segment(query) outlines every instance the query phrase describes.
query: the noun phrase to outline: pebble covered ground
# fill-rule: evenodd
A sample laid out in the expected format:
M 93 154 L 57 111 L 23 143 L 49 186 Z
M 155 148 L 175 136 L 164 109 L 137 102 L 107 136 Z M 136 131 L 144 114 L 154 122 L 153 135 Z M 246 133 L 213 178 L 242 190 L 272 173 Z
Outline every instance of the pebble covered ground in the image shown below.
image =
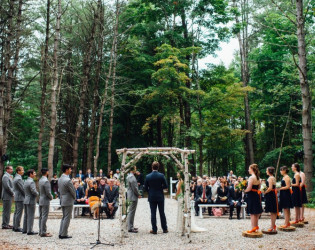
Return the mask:
M 191 238 L 193 243 L 187 244 L 184 237 L 180 237 L 176 231 L 177 209 L 177 201 L 166 198 L 166 213 L 169 230 L 169 234 L 163 234 L 160 225 L 158 216 L 158 224 L 159 230 L 157 235 L 148 234 L 151 228 L 150 217 L 150 211 L 147 199 L 140 199 L 138 205 L 135 221 L 135 227 L 139 227 L 139 233 L 135 234 L 129 233 L 123 245 L 119 243 L 119 238 L 120 228 L 118 219 L 110 220 L 105 219 L 101 221 L 101 242 L 110 242 L 115 244 L 115 247 L 101 246 L 97 246 L 96 249 L 154 249 L 257 249 L 261 248 L 266 249 L 315 249 L 315 210 L 307 209 L 305 215 L 310 223 L 303 228 L 297 228 L 295 232 L 280 232 L 276 235 L 265 235 L 261 238 L 254 239 L 242 237 L 242 231 L 250 229 L 250 219 L 242 220 L 229 220 L 227 216 L 218 218 L 214 217 L 196 218 L 196 224 L 200 227 L 205 227 L 208 231 L 199 233 L 192 233 Z M 0 229 L 0 249 L 77 249 L 88 249 L 91 247 L 90 243 L 95 242 L 97 238 L 97 221 L 87 218 L 78 217 L 70 221 L 69 234 L 74 238 L 61 241 L 58 237 L 60 219 L 49 219 L 47 223 L 48 232 L 52 233 L 54 237 L 48 238 L 42 238 L 37 235 L 33 236 L 29 236 L 9 230 L 4 230 Z M 259 222 L 260 228 L 265 229 L 269 228 L 270 222 L 269 217 L 265 214 Z M 35 219 L 34 226 L 34 231 L 38 231 L 38 219 Z M 277 221 L 277 225 L 283 225 L 285 220 L 281 219 Z

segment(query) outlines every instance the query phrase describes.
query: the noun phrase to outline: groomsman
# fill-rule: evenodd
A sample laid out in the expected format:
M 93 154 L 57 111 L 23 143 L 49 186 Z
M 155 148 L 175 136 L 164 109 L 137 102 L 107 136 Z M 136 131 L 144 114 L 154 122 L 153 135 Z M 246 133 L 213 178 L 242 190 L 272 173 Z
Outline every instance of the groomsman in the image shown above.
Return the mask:
M 27 175 L 28 177 L 24 185 L 25 192 L 24 207 L 24 213 L 23 234 L 27 233 L 27 235 L 34 235 L 39 233 L 33 231 L 34 218 L 36 205 L 36 197 L 38 196 L 38 192 L 37 192 L 35 183 L 33 179 L 35 178 L 36 174 L 35 169 L 31 169 L 27 171 Z
M 134 166 L 127 178 L 128 189 L 127 190 L 127 198 L 130 203 L 129 208 L 127 219 L 128 228 L 128 232 L 134 233 L 138 233 L 138 229 L 136 228 L 134 228 L 134 219 L 138 201 L 138 198 L 141 198 L 138 188 L 138 185 L 136 177 L 134 175 L 136 171 Z
M 13 221 L 13 231 L 18 232 L 22 232 L 22 229 L 20 228 L 20 224 L 23 211 L 24 202 L 25 194 L 24 187 L 24 183 L 22 179 L 22 177 L 24 174 L 24 169 L 21 165 L 16 168 L 16 173 L 15 177 L 13 181 L 14 193 L 15 209 Z
M 2 229 L 13 229 L 13 226 L 9 225 L 10 220 L 10 216 L 12 204 L 13 196 L 14 198 L 13 183 L 12 178 L 13 168 L 12 166 L 8 166 L 4 169 L 6 169 L 6 171 L 2 178 L 2 195 L 1 195 L 3 202 L 2 224 Z
M 62 239 L 68 239 L 73 237 L 68 235 L 68 229 L 70 222 L 72 212 L 74 203 L 76 196 L 76 192 L 74 187 L 69 177 L 69 175 L 71 175 L 72 170 L 72 166 L 67 164 L 63 164 L 62 169 L 63 175 L 59 178 L 58 183 L 59 190 L 60 194 L 60 199 L 63 216 L 61 221 L 59 233 L 59 238 Z
M 48 218 L 50 201 L 53 199 L 51 192 L 51 186 L 48 179 L 48 168 L 47 170 L 46 168 L 41 170 L 42 176 L 40 180 L 39 181 L 39 190 L 40 194 L 39 205 L 39 235 L 42 237 L 50 237 L 53 236 L 49 233 L 47 233 L 47 229 L 46 224 Z

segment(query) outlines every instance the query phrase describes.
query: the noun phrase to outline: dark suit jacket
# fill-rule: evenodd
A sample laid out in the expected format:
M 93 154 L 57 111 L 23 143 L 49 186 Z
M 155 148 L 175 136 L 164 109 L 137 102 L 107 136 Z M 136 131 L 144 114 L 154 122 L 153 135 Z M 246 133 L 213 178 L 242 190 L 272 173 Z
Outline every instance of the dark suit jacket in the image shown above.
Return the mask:
M 148 201 L 151 202 L 160 202 L 164 200 L 164 196 L 163 189 L 167 189 L 168 187 L 165 177 L 165 176 L 157 171 L 152 171 L 152 173 L 148 174 L 146 177 L 144 186 L 144 190 L 148 192 Z
M 203 197 L 203 186 L 201 185 L 202 186 L 198 186 L 196 189 L 196 200 L 198 200 Z M 211 186 L 210 188 L 207 184 L 206 189 L 205 196 L 208 201 L 212 200 L 211 199 L 212 194 L 211 191 Z
M 91 174 L 86 174 L 84 178 L 86 179 L 87 178 L 94 178 L 94 176 L 91 172 Z
M 105 192 L 104 203 L 116 203 L 119 195 L 119 191 L 117 186 L 113 186 L 112 191 L 111 191 L 109 186 L 106 186 L 105 188 Z
M 241 202 L 242 198 L 242 192 L 234 189 L 234 186 L 230 186 L 229 190 L 229 194 L 228 201 L 231 202 L 232 202 L 232 200 L 239 202 Z
M 76 199 L 80 199 L 85 197 L 85 194 L 82 186 L 79 186 L 77 190 L 76 191 Z
M 228 198 L 227 201 L 229 198 L 230 194 L 229 189 L 229 187 L 224 187 L 224 193 L 222 188 L 220 185 L 217 190 L 217 201 L 220 201 L 220 196 L 221 198 L 225 196 Z

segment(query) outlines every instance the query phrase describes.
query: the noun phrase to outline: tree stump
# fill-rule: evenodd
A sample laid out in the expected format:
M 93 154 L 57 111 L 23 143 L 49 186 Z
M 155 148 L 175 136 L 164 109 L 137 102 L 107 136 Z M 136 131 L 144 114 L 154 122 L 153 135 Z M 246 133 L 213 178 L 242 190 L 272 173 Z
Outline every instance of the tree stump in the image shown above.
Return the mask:
M 307 221 L 302 221 L 301 223 L 305 224 L 309 224 L 309 222 Z
M 277 231 L 274 231 L 262 230 L 262 233 L 265 234 L 274 235 L 272 234 L 277 234 Z
M 284 228 L 280 226 L 279 228 L 278 226 L 278 230 L 286 232 L 291 232 L 296 230 L 296 228 L 292 226 L 291 226 Z
M 261 231 L 251 233 L 247 233 L 247 231 L 243 231 L 242 234 L 242 236 L 250 238 L 259 238 L 263 237 L 263 235 Z
M 299 223 L 295 223 L 294 221 L 290 222 L 290 223 L 293 227 L 297 227 L 302 228 L 304 227 L 304 223 L 300 222 Z

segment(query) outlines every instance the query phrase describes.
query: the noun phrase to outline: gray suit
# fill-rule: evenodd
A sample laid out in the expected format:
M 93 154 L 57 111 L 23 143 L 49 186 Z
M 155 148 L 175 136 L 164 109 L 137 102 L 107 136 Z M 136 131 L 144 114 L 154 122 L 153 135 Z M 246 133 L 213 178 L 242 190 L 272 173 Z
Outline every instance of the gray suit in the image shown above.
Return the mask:
M 39 233 L 40 235 L 45 234 L 47 233 L 47 229 L 46 224 L 48 218 L 50 201 L 51 200 L 53 199 L 51 192 L 51 186 L 46 176 L 42 176 L 40 180 L 39 181 L 39 190 L 40 194 L 39 203 Z
M 128 177 L 127 178 L 127 186 L 128 184 L 127 195 L 128 201 L 130 201 L 129 209 L 127 218 L 127 222 L 128 230 L 130 230 L 134 229 L 134 219 L 138 201 L 138 196 L 139 198 L 140 194 L 138 190 L 138 184 L 134 174 L 130 173 Z
M 27 177 L 29 178 L 25 181 L 24 188 L 25 192 L 24 207 L 24 215 L 23 232 L 29 233 L 33 232 L 33 227 L 34 219 L 36 204 L 36 199 L 38 195 L 35 184 L 34 180 L 30 177 Z
M 8 226 L 10 221 L 10 217 L 11 211 L 12 202 L 14 194 L 12 178 L 10 174 L 6 172 L 3 176 L 2 179 L 2 195 L 1 195 L 3 202 L 2 224 L 2 227 Z
M 58 184 L 60 195 L 60 199 L 63 215 L 60 226 L 59 236 L 68 236 L 68 229 L 70 222 L 72 212 L 74 203 L 76 196 L 76 192 L 74 187 L 70 179 L 67 175 L 63 174 L 58 180 Z
M 13 181 L 14 193 L 15 209 L 13 221 L 13 229 L 18 229 L 20 228 L 20 224 L 23 211 L 23 207 L 25 195 L 24 187 L 24 183 L 22 179 L 21 175 L 17 174 L 16 175 Z

